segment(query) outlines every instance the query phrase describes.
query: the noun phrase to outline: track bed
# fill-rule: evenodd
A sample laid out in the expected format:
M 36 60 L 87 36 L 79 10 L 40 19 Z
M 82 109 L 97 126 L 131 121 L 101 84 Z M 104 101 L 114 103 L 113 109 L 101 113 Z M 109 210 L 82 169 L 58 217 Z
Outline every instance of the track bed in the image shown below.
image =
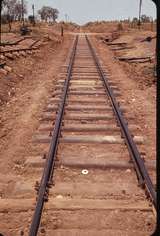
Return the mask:
M 6 222 L 13 219 L 13 213 L 15 224 L 14 235 L 19 235 L 21 229 L 21 235 L 28 235 L 32 236 L 36 235 L 59 236 L 72 235 L 70 236 L 83 235 L 94 236 L 98 235 L 102 236 L 106 235 L 111 236 L 130 236 L 134 235 L 141 236 L 149 236 L 154 231 L 155 221 L 154 208 L 156 207 L 155 190 L 148 173 L 153 174 L 156 166 L 153 161 L 146 161 L 145 166 L 142 157 L 145 137 L 142 137 L 136 124 L 136 119 L 127 115 L 125 105 L 121 99 L 118 84 L 113 81 L 109 78 L 107 68 L 100 64 L 88 38 L 82 35 L 75 39 L 74 43 L 64 66 L 44 112 L 41 118 L 39 127 L 33 138 L 33 142 L 36 148 L 39 147 L 46 154 L 26 157 L 24 167 L 28 176 L 28 180 L 17 185 L 16 180 L 12 196 L 13 202 L 10 201 L 11 195 L 11 189 L 9 192 L 8 205 L 7 202 L 7 191 L 5 200 L 2 203 L 1 211 L 2 217 L 4 212 L 8 211 Z M 114 100 L 118 106 L 118 110 L 126 125 L 139 156 L 133 157 L 134 154 L 129 151 L 127 140 L 115 111 Z M 113 96 L 113 100 L 107 91 L 104 79 L 106 80 Z M 21 213 L 22 219 L 22 226 L 16 221 Z M 43 175 L 40 181 L 35 184 L 37 177 L 42 175 L 43 171 Z M 35 188 L 37 192 L 37 200 L 35 208 Z M 140 158 L 137 162 L 135 158 Z

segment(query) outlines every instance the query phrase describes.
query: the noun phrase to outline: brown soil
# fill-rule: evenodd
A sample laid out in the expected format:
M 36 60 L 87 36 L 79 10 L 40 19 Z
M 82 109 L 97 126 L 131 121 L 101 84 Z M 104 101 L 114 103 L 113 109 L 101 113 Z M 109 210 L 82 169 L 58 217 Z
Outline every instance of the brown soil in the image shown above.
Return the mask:
M 53 88 L 53 78 L 56 77 L 59 67 L 63 63 L 70 41 L 67 35 L 64 40 L 63 44 L 56 44 L 52 41 L 42 48 L 39 53 L 25 58 L 17 59 L 15 67 L 15 61 L 10 62 L 10 66 L 14 67 L 13 73 L 11 73 L 6 77 L 1 78 L 1 94 L 2 100 L 4 104 L 1 108 L 0 113 L 0 132 L 1 142 L 0 147 L 1 165 L 1 169 L 3 173 L 9 168 L 13 169 L 13 164 L 15 160 L 21 160 L 22 156 L 25 156 L 30 148 L 31 138 L 38 122 L 41 113 L 44 105 L 47 100 L 48 95 L 48 91 Z
M 1 174 L 0 178 L 3 186 L 3 179 L 5 184 L 10 182 L 8 192 L 0 191 L 1 197 L 16 198 L 35 197 L 34 183 L 42 173 L 42 169 L 36 170 L 33 168 L 26 170 L 23 164 L 26 157 L 34 155 L 42 155 L 48 147 L 47 145 L 33 145 L 32 138 L 39 126 L 42 115 L 50 96 L 53 92 L 54 86 L 58 78 L 58 73 L 60 73 L 60 66 L 65 62 L 71 43 L 71 36 L 66 35 L 63 42 L 55 43 L 54 34 L 52 31 L 48 34 L 51 40 L 41 48 L 39 53 L 25 58 L 17 59 L 15 67 L 15 61 L 10 62 L 10 66 L 15 69 L 7 77 L 3 77 L 0 82 L 3 88 L 0 92 L 1 96 L 0 125 L 0 168 Z M 137 74 L 140 70 L 138 64 L 136 73 L 132 65 L 120 63 L 115 59 L 112 51 L 96 37 L 91 38 L 103 63 L 107 66 L 109 74 L 113 81 L 118 83 L 121 94 L 121 99 L 127 107 L 127 115 L 130 114 L 135 117 L 136 123 L 140 128 L 141 135 L 146 136 L 146 144 L 144 147 L 147 159 L 155 159 L 155 84 L 151 83 L 146 83 L 146 78 L 142 71 L 138 78 Z M 44 218 L 41 224 L 41 231 L 43 236 L 43 226 L 46 227 L 47 235 L 52 235 L 53 230 L 57 229 L 57 235 L 64 235 L 71 228 L 75 229 L 75 234 L 80 232 L 84 227 L 90 231 L 93 229 L 93 235 L 101 229 L 103 231 L 109 230 L 108 235 L 114 235 L 117 229 L 117 234 L 128 231 L 128 236 L 131 229 L 139 233 L 144 230 L 142 234 L 153 231 L 155 220 L 152 212 L 131 211 L 129 212 L 115 210 L 106 212 L 103 210 L 97 211 L 81 209 L 75 213 L 72 211 L 56 210 L 51 212 L 45 209 L 44 214 Z M 138 188 L 135 179 L 135 172 L 131 170 L 121 171 L 108 170 L 108 172 L 95 170 L 91 170 L 86 177 L 81 175 L 81 169 L 77 170 L 66 168 L 61 168 L 56 170 L 55 174 L 57 182 L 57 186 L 65 181 L 68 185 L 72 183 L 77 184 L 81 181 L 81 187 L 96 183 L 102 185 L 108 181 L 109 185 L 111 181 L 118 182 L 120 194 L 117 189 L 113 187 L 113 193 L 105 193 L 105 196 L 117 199 L 123 196 L 129 203 L 132 196 L 136 204 L 136 200 L 144 199 L 144 192 Z M 14 214 L 14 219 L 11 211 L 0 213 L 0 217 L 2 220 L 1 227 L 5 228 L 9 236 L 20 234 L 20 227 L 27 231 L 30 224 L 33 211 L 22 212 Z M 87 154 L 94 155 L 96 153 L 95 146 L 89 149 L 86 145 L 82 145 L 73 152 L 72 145 L 66 145 L 66 150 L 63 146 L 59 151 L 71 154 L 76 154 L 78 160 L 80 147 L 82 156 Z M 130 192 L 121 191 L 122 183 L 126 182 L 132 182 L 134 188 Z M 98 196 L 89 195 L 84 191 L 84 197 L 91 199 Z M 12 190 L 17 186 L 18 194 Z M 126 223 L 126 229 L 124 226 L 124 218 L 128 220 Z M 99 153 L 106 152 L 104 147 Z M 24 229 L 20 226 L 19 222 L 22 222 Z M 52 192 L 51 195 L 60 196 Z M 66 232 L 58 232 L 59 229 Z M 148 79 L 154 80 L 152 76 Z M 50 31 L 46 29 L 46 34 Z M 19 194 L 22 190 L 22 195 Z M 132 191 L 135 189 L 139 191 Z
M 146 136 L 146 142 L 145 149 L 147 158 L 155 159 L 156 145 L 156 114 L 155 116 L 156 110 L 156 89 L 154 81 L 156 81 L 152 70 L 152 73 L 146 75 L 144 72 L 145 68 L 149 69 L 151 65 L 153 68 L 153 64 L 140 65 L 137 63 L 134 65 L 130 65 L 129 63 L 121 62 L 115 59 L 115 55 L 105 44 L 98 40 L 94 41 L 97 46 L 98 51 L 104 63 L 107 67 L 110 75 L 113 79 L 119 83 L 119 88 L 126 105 L 128 106 L 128 112 L 136 117 L 137 125 L 139 125 L 144 136 Z M 128 38 L 132 38 L 132 41 L 135 41 L 133 37 L 133 32 L 130 36 L 130 33 L 129 36 L 125 34 L 123 37 L 123 41 L 127 41 L 128 43 Z M 145 54 L 146 42 L 140 46 L 142 47 L 141 51 Z M 141 33 L 135 37 L 145 38 L 143 37 L 146 36 L 146 32 Z M 154 43 L 151 50 L 154 54 L 155 45 Z M 134 49 L 132 55 L 136 56 Z M 116 41 L 122 41 L 121 38 Z
M 32 71 L 32 67 L 37 59 L 41 56 L 40 54 L 35 54 L 37 55 L 26 55 L 24 59 L 21 55 L 21 59 L 16 59 L 10 60 L 6 58 L 5 61 L 7 66 L 8 66 L 14 71 L 6 76 L 1 73 L 0 74 L 0 104 L 2 105 L 6 103 L 15 93 L 16 87 L 17 84 L 24 79 L 25 70 L 23 72 L 23 68 L 27 70 L 27 72 Z M 41 54 L 47 49 L 48 51 L 48 48 L 44 46 L 50 42 L 50 47 L 54 49 L 57 46 L 61 43 L 61 39 L 57 34 L 57 36 L 53 38 L 53 35 L 48 35 L 47 39 L 45 36 L 43 38 L 39 37 L 37 38 L 42 41 L 41 42 L 41 48 L 43 48 L 41 52 Z M 27 48 L 31 46 L 35 40 L 34 36 L 30 38 L 27 38 L 19 43 L 18 45 L 10 46 L 6 46 L 3 50 L 19 49 Z M 22 38 L 23 37 L 17 36 L 15 35 L 17 34 L 11 34 L 10 36 L 6 35 L 5 34 L 6 42 L 8 37 L 10 38 L 9 42 L 14 42 L 18 39 L 18 40 Z M 15 37 L 17 37 L 17 38 L 15 41 Z

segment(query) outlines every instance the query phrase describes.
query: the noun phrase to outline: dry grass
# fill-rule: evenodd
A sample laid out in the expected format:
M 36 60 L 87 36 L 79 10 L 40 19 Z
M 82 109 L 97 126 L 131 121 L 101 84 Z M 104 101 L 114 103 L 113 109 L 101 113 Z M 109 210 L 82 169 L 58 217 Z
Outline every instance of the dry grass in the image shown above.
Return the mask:
M 73 32 L 79 30 L 80 27 L 77 25 L 71 22 L 70 23 L 66 23 L 62 22 L 56 23 L 52 24 L 54 23 L 37 22 L 35 27 L 31 24 L 27 22 L 24 24 L 27 25 L 32 31 L 36 32 L 43 31 L 43 29 L 47 28 L 50 32 L 50 30 L 57 32 L 61 32 L 61 28 L 63 25 L 64 30 L 67 31 Z M 11 24 L 13 25 L 12 26 L 11 33 L 18 33 L 20 32 L 20 28 L 22 25 L 22 23 L 20 22 L 15 22 Z M 9 33 L 9 25 L 7 24 L 2 24 L 2 33 Z
M 138 26 L 136 24 L 126 23 L 123 22 L 122 24 L 118 21 L 111 22 L 101 21 L 99 22 L 90 22 L 83 26 L 82 29 L 86 32 L 90 32 L 105 33 L 112 32 L 116 30 L 123 30 L 134 29 L 138 29 Z M 156 23 L 144 23 L 141 25 L 141 29 L 143 30 L 156 32 Z M 121 24 L 121 28 L 120 26 Z

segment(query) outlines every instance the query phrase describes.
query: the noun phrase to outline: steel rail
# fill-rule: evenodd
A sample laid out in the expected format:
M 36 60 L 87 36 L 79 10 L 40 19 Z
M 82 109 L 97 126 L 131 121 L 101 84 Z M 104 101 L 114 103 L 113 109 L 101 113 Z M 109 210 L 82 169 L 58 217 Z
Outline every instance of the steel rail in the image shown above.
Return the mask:
M 67 95 L 69 84 L 71 78 L 72 70 L 74 62 L 76 51 L 78 40 L 78 36 L 76 36 L 76 38 L 74 42 L 73 49 L 71 54 L 70 61 L 67 72 L 67 77 L 65 81 L 64 86 L 62 97 L 59 106 L 55 123 L 54 130 L 50 146 L 49 152 L 47 156 L 46 164 L 44 169 L 43 174 L 40 185 L 38 195 L 36 206 L 31 225 L 29 233 L 29 236 L 36 236 L 38 232 L 39 227 L 43 208 L 44 202 L 46 197 L 46 193 L 49 186 L 49 183 L 52 171 L 54 167 L 55 162 L 55 158 L 58 144 L 58 140 L 60 133 L 64 111 L 65 103 Z
M 128 127 L 127 123 L 121 112 L 121 111 L 117 102 L 110 86 L 105 75 L 101 66 L 98 58 L 87 35 L 86 34 L 86 38 L 87 42 L 92 54 L 96 65 L 100 76 L 105 86 L 106 91 L 109 96 L 116 118 L 121 129 L 122 134 L 125 140 L 125 142 L 128 148 L 128 150 L 135 168 L 139 182 L 140 182 L 141 186 L 145 187 L 154 206 L 156 210 L 157 209 L 156 192 L 153 185 L 146 168 L 135 143 L 129 130 Z

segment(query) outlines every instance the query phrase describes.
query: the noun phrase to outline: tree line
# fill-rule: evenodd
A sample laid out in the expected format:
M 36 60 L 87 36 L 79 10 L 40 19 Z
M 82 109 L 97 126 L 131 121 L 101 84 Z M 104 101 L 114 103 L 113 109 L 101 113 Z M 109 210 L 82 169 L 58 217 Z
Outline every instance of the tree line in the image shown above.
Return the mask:
M 142 23 L 146 23 L 153 22 L 153 18 L 144 14 L 142 16 L 141 14 L 140 20 Z M 134 23 L 138 23 L 139 21 L 139 19 L 135 17 L 134 17 L 132 21 Z
M 3 0 L 2 3 L 2 9 L 1 20 L 2 24 L 7 24 L 9 25 L 9 29 L 11 32 L 11 27 L 13 22 L 16 21 L 22 21 L 23 19 L 23 15 L 27 14 L 27 3 L 25 0 L 23 6 L 22 5 L 21 0 Z M 53 8 L 48 6 L 44 6 L 39 10 L 37 12 L 40 17 L 42 21 L 48 22 L 54 22 L 57 20 L 59 12 L 56 8 Z M 29 15 L 28 18 L 28 19 L 31 23 L 35 20 L 33 15 Z
M 22 19 L 23 14 L 26 14 L 27 13 L 27 9 L 26 4 L 24 1 L 24 5 L 22 9 L 22 5 L 20 1 L 16 0 L 3 0 L 2 3 L 2 14 L 1 19 L 2 23 L 8 23 L 9 25 L 9 30 L 11 30 L 11 26 L 13 21 L 21 21 Z

